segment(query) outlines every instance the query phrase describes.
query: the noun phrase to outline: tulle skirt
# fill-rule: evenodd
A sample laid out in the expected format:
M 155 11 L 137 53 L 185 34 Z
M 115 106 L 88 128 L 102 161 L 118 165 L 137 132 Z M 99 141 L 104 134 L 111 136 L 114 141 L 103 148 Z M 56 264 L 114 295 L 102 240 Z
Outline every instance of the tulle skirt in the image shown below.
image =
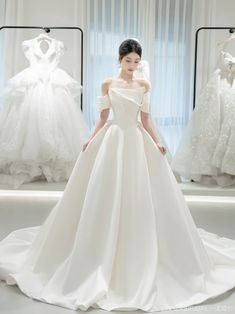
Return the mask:
M 81 86 L 63 70 L 57 68 L 52 71 L 36 71 L 33 68 L 29 67 L 18 74 L 8 81 L 5 90 L 1 96 L 0 127 L 0 184 L 8 184 L 16 187 L 23 183 L 28 182 L 42 178 L 48 181 L 63 181 L 68 179 L 83 144 L 89 136 L 89 131 L 81 112 L 80 107 Z

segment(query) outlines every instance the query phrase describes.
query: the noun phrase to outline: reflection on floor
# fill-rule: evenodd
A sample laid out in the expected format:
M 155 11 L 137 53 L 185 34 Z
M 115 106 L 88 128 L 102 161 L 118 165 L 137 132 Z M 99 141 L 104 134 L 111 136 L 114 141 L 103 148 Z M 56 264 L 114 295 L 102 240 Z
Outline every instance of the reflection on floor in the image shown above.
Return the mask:
M 9 190 L 9 187 L 0 186 L 0 239 L 6 236 L 10 231 L 29 226 L 34 226 L 42 224 L 50 211 L 62 195 L 66 183 L 57 183 L 36 182 L 22 185 L 18 190 Z M 211 187 L 205 186 L 192 182 L 186 183 L 179 183 L 184 195 L 192 215 L 197 226 L 222 236 L 229 237 L 235 239 L 235 186 L 231 187 L 223 188 L 216 186 Z M 15 313 L 20 314 L 42 313 L 47 314 L 64 314 L 75 313 L 74 311 L 32 300 L 22 294 L 16 286 L 7 286 L 2 281 L 0 284 L 0 314 L 11 314 Z M 235 313 L 235 288 L 225 294 L 188 309 L 174 310 L 174 313 L 182 314 L 182 313 L 195 311 L 199 313 L 207 312 L 208 314 L 213 313 Z M 101 312 L 108 313 L 105 311 L 91 309 L 92 313 Z M 172 311 L 164 311 L 165 314 L 172 313 Z
M 8 186 L 5 186 L 0 184 L 0 190 L 10 190 L 19 191 L 24 190 L 43 191 L 63 191 L 65 187 L 67 182 L 52 182 L 40 181 L 36 181 L 34 182 L 21 185 L 18 189 L 12 189 Z
M 226 196 L 234 196 L 235 198 L 235 185 L 225 187 L 221 187 L 217 185 L 209 186 L 194 182 L 181 182 L 183 183 L 179 183 L 184 194 L 187 195 L 197 195 Z

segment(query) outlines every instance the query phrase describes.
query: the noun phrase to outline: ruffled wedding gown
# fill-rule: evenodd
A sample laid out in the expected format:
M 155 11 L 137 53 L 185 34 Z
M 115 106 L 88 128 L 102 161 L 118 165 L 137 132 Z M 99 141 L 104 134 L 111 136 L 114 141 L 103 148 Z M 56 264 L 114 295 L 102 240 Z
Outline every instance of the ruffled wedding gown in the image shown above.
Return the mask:
M 63 181 L 68 179 L 84 142 L 89 137 L 89 130 L 82 115 L 80 108 L 80 102 L 81 88 L 80 84 L 64 71 L 57 66 L 64 51 L 64 46 L 62 42 L 49 37 L 49 45 L 48 50 L 44 53 L 40 48 L 40 36 L 31 40 L 27 40 L 22 43 L 24 53 L 30 64 L 30 66 L 8 80 L 0 101 L 0 183 L 12 185 L 17 187 L 23 183 L 42 178 L 48 181 Z
M 110 88 L 108 95 L 99 97 L 100 109 L 111 107 L 114 113 L 114 119 L 107 122 L 91 141 L 86 150 L 80 154 L 66 187 L 62 198 L 52 210 L 42 226 L 20 229 L 13 232 L 0 243 L 0 278 L 10 284 L 17 284 L 26 295 L 39 300 L 72 309 L 86 310 L 90 307 L 112 310 L 134 310 L 155 311 L 187 307 L 218 295 L 235 287 L 235 240 L 223 238 L 196 227 L 180 189 L 165 156 L 161 154 L 157 146 L 137 118 L 140 110 L 148 112 L 148 93 L 144 93 L 144 89 Z
M 227 186 L 235 184 L 235 58 L 227 52 L 222 51 L 219 59 L 218 68 L 214 71 L 199 98 L 188 125 L 185 130 L 175 155 L 172 160 L 171 164 L 172 170 L 184 177 L 192 179 L 195 181 L 208 184 L 217 184 L 221 186 Z

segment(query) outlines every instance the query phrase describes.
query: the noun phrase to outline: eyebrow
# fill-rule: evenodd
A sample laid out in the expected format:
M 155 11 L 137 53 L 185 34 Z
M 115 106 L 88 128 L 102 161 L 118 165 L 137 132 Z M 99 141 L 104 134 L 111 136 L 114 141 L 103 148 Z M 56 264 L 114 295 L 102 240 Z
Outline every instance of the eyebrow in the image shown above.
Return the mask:
M 125 57 L 130 60 L 132 59 L 129 57 Z M 136 58 L 138 59 L 134 59 L 136 60 L 140 60 L 140 58 Z

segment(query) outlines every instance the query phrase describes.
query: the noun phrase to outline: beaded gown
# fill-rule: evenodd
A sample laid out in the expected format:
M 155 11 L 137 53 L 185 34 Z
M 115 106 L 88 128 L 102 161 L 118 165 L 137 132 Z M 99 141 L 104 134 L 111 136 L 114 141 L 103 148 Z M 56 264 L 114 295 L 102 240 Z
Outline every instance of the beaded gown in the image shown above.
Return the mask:
M 0 242 L 0 279 L 11 285 L 17 284 L 20 290 L 29 297 L 45 302 L 73 309 L 87 310 L 91 307 L 107 310 L 130 311 L 140 309 L 149 312 L 188 307 L 219 295 L 235 287 L 235 240 L 225 238 L 196 227 L 182 193 L 168 162 L 138 118 L 140 111 L 149 112 L 149 92 L 145 92 L 144 88 L 132 89 L 110 87 L 107 95 L 98 97 L 100 110 L 111 108 L 115 117 L 105 124 L 92 139 L 85 151 L 80 153 L 62 197 L 41 226 L 21 229 L 12 232 Z
M 221 51 L 218 68 L 212 74 L 207 84 L 200 95 L 197 103 L 187 127 L 184 132 L 176 153 L 172 159 L 171 166 L 174 171 L 182 176 L 198 182 L 209 184 L 217 184 L 221 186 L 227 186 L 235 184 L 235 79 L 235 59 L 229 52 Z

